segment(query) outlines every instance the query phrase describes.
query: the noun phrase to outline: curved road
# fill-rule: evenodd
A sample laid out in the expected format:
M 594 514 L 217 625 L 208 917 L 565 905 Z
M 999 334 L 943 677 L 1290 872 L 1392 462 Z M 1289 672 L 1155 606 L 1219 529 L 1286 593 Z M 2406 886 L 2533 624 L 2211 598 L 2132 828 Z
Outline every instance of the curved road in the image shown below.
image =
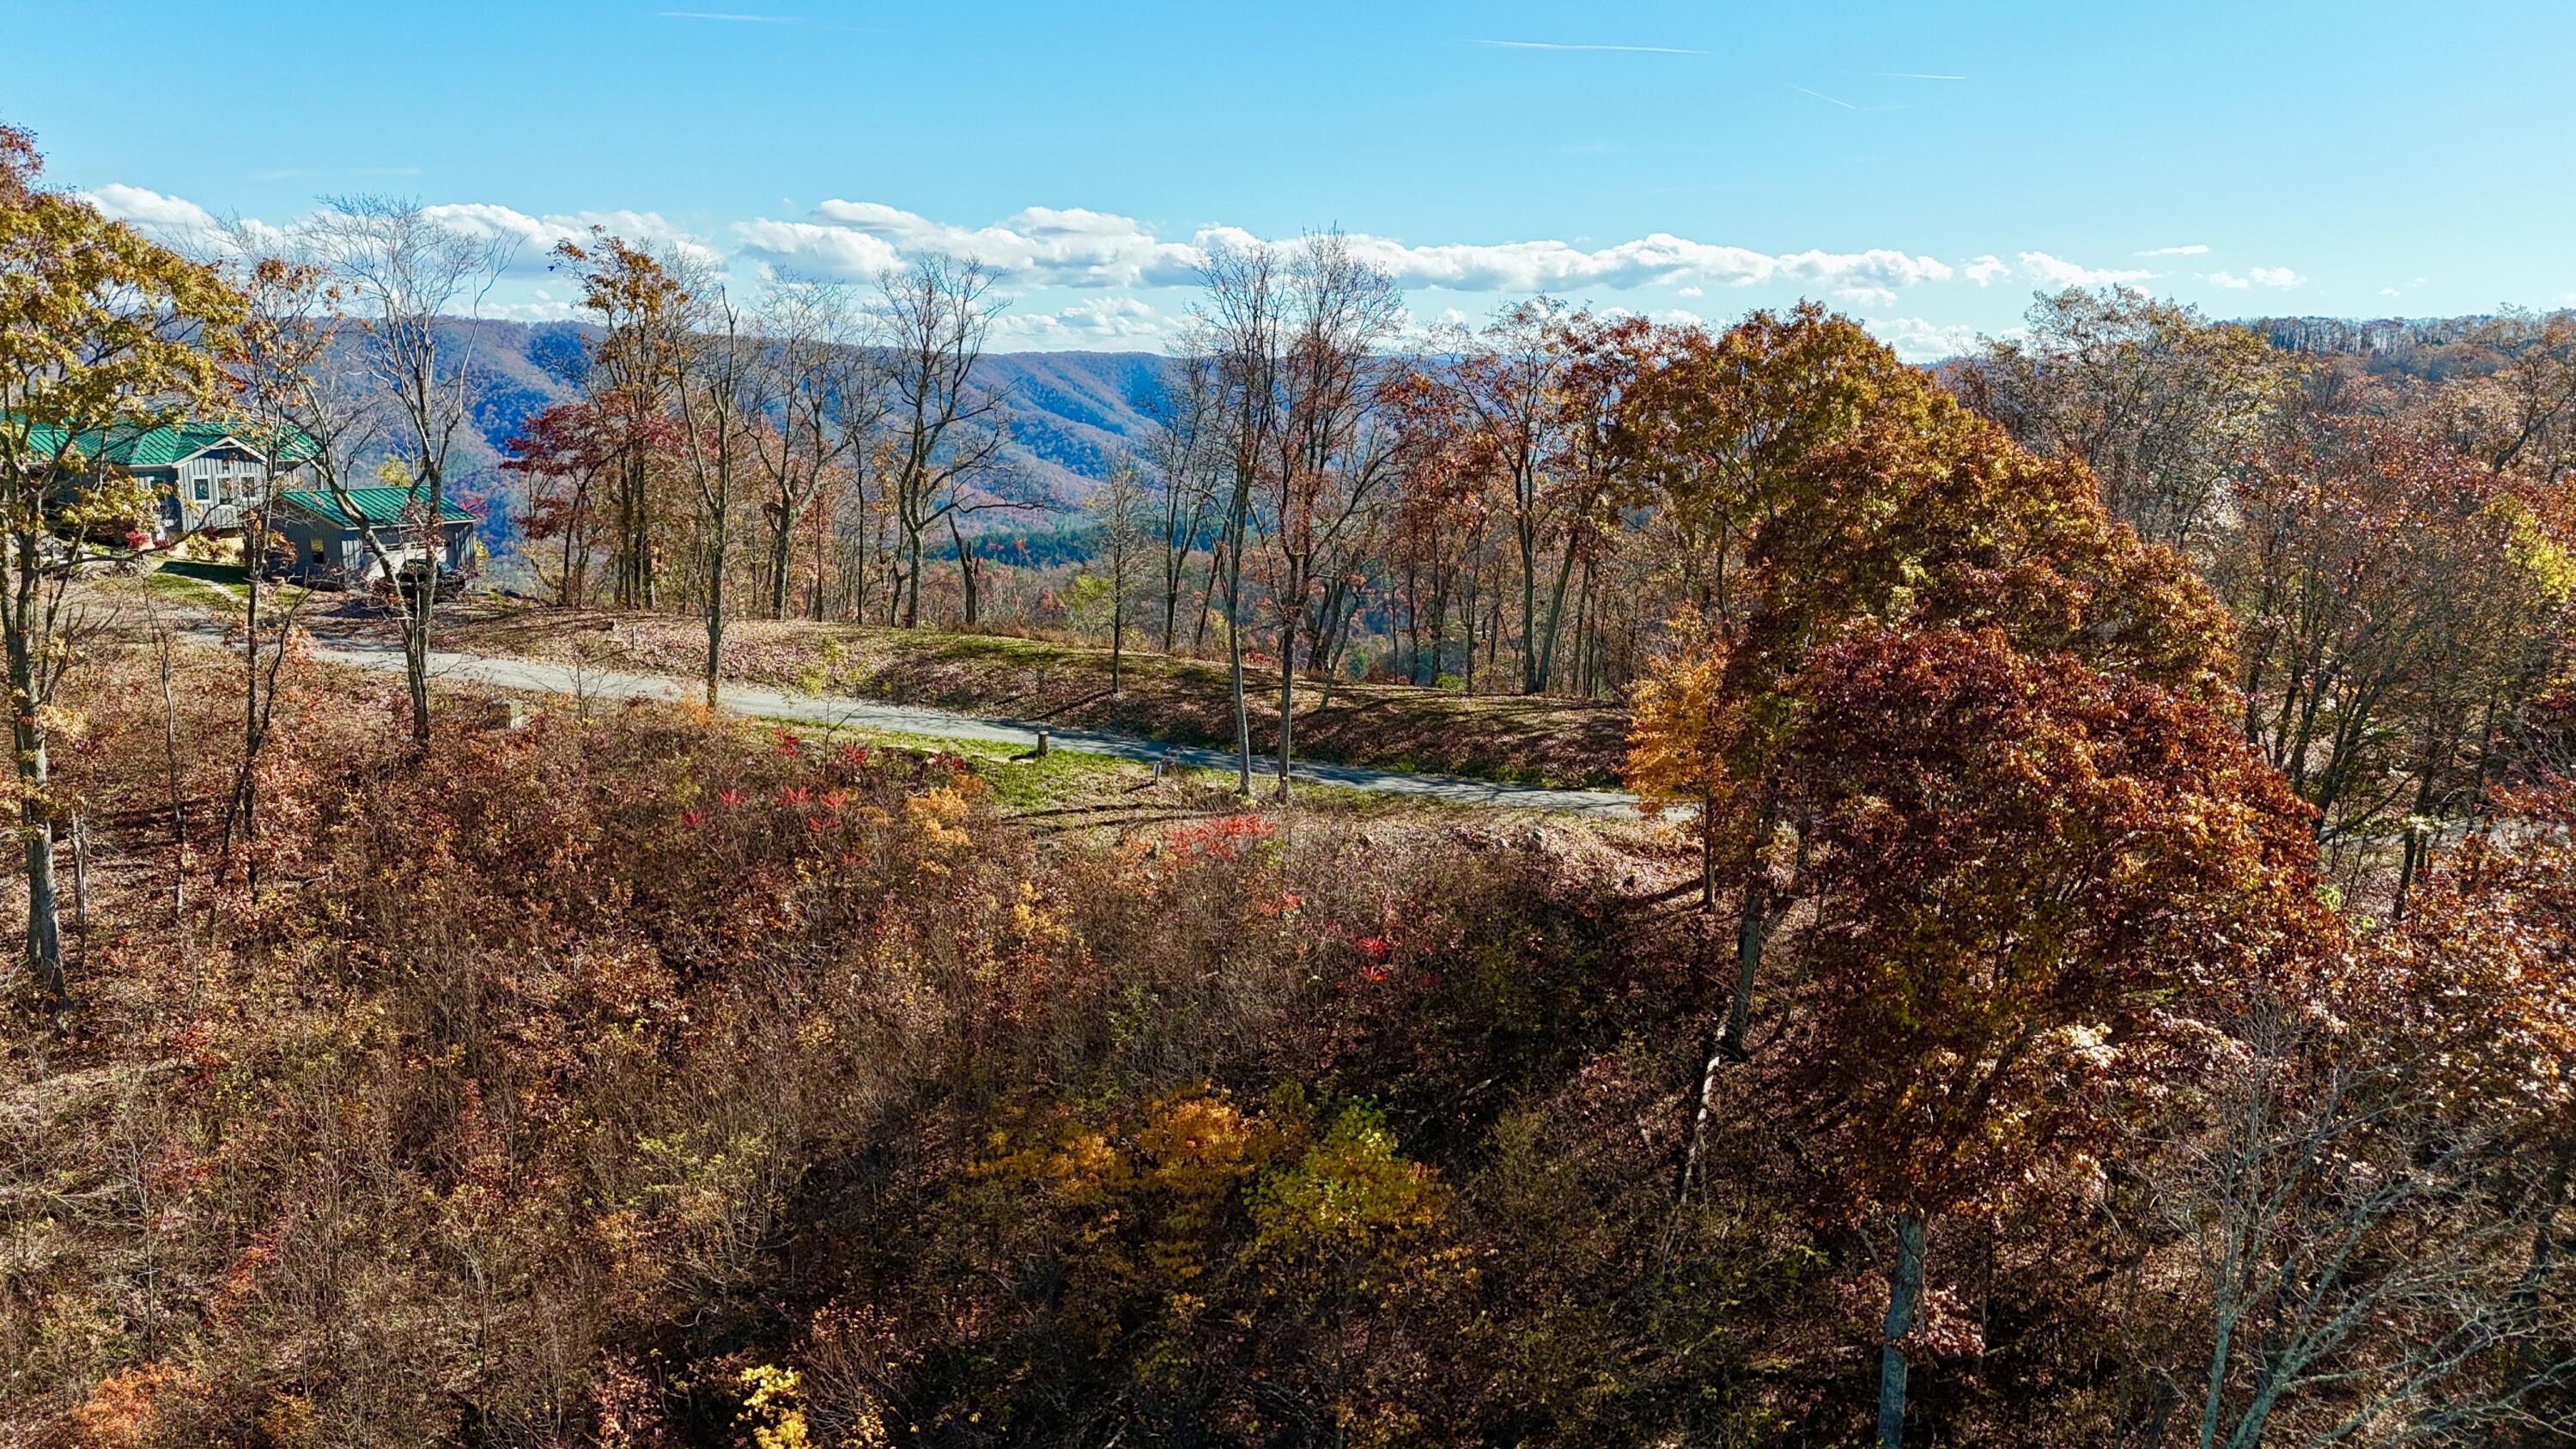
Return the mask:
M 1035 747 L 1042 727 L 1054 747 L 1150 763 L 1163 758 L 1193 768 L 1231 770 L 1236 763 L 1232 751 L 1172 745 L 1125 734 L 1039 725 L 1019 720 L 978 718 L 939 710 L 802 694 L 740 684 L 725 686 L 720 697 L 726 709 L 759 717 Z M 1292 772 L 1295 780 L 1460 804 L 1614 816 L 1635 814 L 1635 797 L 1621 792 L 1542 788 L 1448 776 L 1299 761 Z M 577 668 L 550 662 L 433 651 L 432 675 L 507 689 L 614 699 L 641 698 L 679 700 L 698 697 L 699 683 L 660 676 Z M 315 657 L 352 667 L 398 673 L 404 668 L 400 647 L 342 635 L 316 640 Z

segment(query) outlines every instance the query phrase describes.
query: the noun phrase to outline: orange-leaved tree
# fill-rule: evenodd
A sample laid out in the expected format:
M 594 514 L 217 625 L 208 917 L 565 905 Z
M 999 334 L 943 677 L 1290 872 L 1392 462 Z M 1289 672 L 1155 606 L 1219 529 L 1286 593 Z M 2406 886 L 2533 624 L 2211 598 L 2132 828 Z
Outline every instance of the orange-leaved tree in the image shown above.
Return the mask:
M 2080 463 L 2037 458 L 1921 380 L 1925 395 L 1878 415 L 1804 457 L 1751 542 L 1742 581 L 1744 626 L 1729 655 L 1728 685 L 1745 714 L 1730 759 L 1745 804 L 1737 977 L 1721 1042 L 1728 1056 L 1741 1056 L 1763 944 L 1777 916 L 1766 858 L 1784 816 L 1776 772 L 1779 750 L 1804 717 L 1813 651 L 1855 622 L 1910 628 L 1950 626 L 1994 630 L 2018 651 L 2068 653 L 2092 668 L 2169 688 L 2188 698 L 2215 703 L 2226 692 L 2233 633 L 2228 615 L 2178 554 L 2146 546 L 2103 511 L 2092 478 Z
M 1809 1111 L 1828 1196 L 1855 1220 L 1891 1227 L 1879 1442 L 1899 1444 L 1907 1391 L 1907 1336 L 1920 1322 L 1930 1227 L 1947 1212 L 1999 1209 L 2032 1184 L 2090 1172 L 2109 1128 L 2108 1098 L 2141 1058 L 2190 1033 L 2178 1003 L 2311 955 L 2336 929 L 2316 898 L 2308 810 L 2216 711 L 2184 691 L 2093 669 L 2069 654 L 2026 655 L 2000 628 L 1854 629 L 1819 649 L 1795 686 L 1805 708 L 1781 750 L 1781 789 L 1798 807 L 1816 920 L 1801 944 L 1806 981 L 1790 1080 Z

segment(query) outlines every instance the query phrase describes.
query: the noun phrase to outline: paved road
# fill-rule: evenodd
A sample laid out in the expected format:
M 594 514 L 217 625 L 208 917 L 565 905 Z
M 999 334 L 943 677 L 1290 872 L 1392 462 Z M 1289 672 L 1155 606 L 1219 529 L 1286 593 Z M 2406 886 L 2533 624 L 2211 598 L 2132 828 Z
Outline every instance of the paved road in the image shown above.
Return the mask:
M 726 708 L 754 716 L 946 738 L 989 741 L 1034 748 L 1041 725 L 1019 720 L 978 718 L 938 710 L 795 693 L 747 685 L 727 685 L 720 698 Z M 1620 792 L 1538 788 L 1458 777 L 1299 761 L 1294 768 L 1295 780 L 1472 805 L 1620 816 L 1634 814 L 1634 797 Z M 508 689 L 609 698 L 698 698 L 701 684 L 662 676 L 579 669 L 547 662 L 434 651 L 433 676 Z M 1231 751 L 1171 745 L 1125 734 L 1044 726 L 1054 747 L 1145 762 L 1168 757 L 1188 767 L 1231 771 L 1236 763 Z M 318 640 L 314 655 L 338 664 L 400 673 L 404 662 L 398 645 L 338 636 Z

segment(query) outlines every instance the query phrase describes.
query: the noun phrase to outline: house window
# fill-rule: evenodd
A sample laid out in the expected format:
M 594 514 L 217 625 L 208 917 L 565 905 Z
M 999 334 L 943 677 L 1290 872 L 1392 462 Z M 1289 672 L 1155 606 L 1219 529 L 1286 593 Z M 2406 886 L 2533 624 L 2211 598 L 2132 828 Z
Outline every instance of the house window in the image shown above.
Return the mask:
M 212 488 L 211 479 L 201 474 L 194 482 L 194 498 L 199 502 L 205 502 L 210 500 L 212 496 Z

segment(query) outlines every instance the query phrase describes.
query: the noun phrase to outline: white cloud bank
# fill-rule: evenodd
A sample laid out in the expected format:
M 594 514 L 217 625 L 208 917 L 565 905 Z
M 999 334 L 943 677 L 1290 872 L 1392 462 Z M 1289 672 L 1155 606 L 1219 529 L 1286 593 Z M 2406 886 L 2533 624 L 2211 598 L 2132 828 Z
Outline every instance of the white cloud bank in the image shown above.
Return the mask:
M 1188 287 L 1212 245 L 1246 246 L 1264 240 L 1237 227 L 1209 225 L 1182 240 L 1164 237 L 1138 219 L 1084 209 L 1029 208 L 988 226 L 970 228 L 936 221 L 883 203 L 837 199 L 824 202 L 803 220 L 755 219 L 731 228 L 741 250 L 776 271 L 864 278 L 910 254 L 945 252 L 986 261 L 1014 285 L 1078 288 Z M 1358 256 L 1387 270 L 1403 288 L 1507 293 L 1594 288 L 1625 290 L 1648 286 L 1747 286 L 1782 283 L 1825 289 L 1858 301 L 1884 299 L 1896 290 L 1953 278 L 1955 269 L 1937 258 L 1885 248 L 1854 252 L 1806 251 L 1776 254 L 1659 233 L 1604 248 L 1586 248 L 1560 241 L 1416 245 L 1363 232 L 1347 238 Z
M 2018 254 L 2022 272 L 2033 281 L 2060 290 L 2071 287 L 2091 288 L 2109 285 L 2127 285 L 2152 278 L 2156 273 L 2143 269 L 2089 268 L 2040 251 L 2025 251 Z
M 655 212 L 630 209 L 534 214 L 488 201 L 426 206 L 431 217 L 476 234 L 517 243 L 510 283 L 485 303 L 484 314 L 532 321 L 567 316 L 576 307 L 567 288 L 545 275 L 551 247 L 596 227 L 717 271 L 758 278 L 817 277 L 866 281 L 910 258 L 943 251 L 991 265 L 1016 303 L 996 317 L 994 343 L 1010 349 L 1152 347 L 1171 336 L 1184 304 L 1168 295 L 1193 290 L 1210 247 L 1259 245 L 1266 240 L 1236 226 L 1211 225 L 1169 235 L 1141 219 L 1082 208 L 1029 207 L 984 226 L 947 223 L 880 202 L 835 198 L 794 219 L 757 218 L 733 223 L 711 238 Z M 1498 300 L 1527 295 L 1646 292 L 1635 305 L 1660 321 L 1696 320 L 1698 313 L 1660 305 L 1659 292 L 1694 304 L 1725 289 L 1768 288 L 1771 302 L 1791 293 L 1827 297 L 1875 317 L 1866 324 L 1910 361 L 1931 361 L 1969 351 L 1981 336 L 1978 327 L 1887 315 L 1915 290 L 1963 280 L 1982 290 L 2007 280 L 2046 290 L 2141 283 L 2157 275 L 2143 268 L 2091 266 L 2035 249 L 1952 261 L 1896 248 L 1775 252 L 1658 233 L 1601 247 L 1578 239 L 1422 244 L 1361 232 L 1346 238 L 1359 257 L 1383 268 L 1408 292 L 1449 292 Z M 84 194 L 101 212 L 198 251 L 222 250 L 221 220 L 194 202 L 122 183 Z M 2307 280 L 2288 268 L 2250 268 L 2243 278 L 2222 271 L 2206 278 L 2221 287 L 2297 287 Z M 1491 302 L 1472 302 L 1439 314 L 1464 324 Z M 2140 251 L 2139 256 L 2199 255 L 2206 246 Z M 249 221 L 256 234 L 283 243 L 289 231 Z

